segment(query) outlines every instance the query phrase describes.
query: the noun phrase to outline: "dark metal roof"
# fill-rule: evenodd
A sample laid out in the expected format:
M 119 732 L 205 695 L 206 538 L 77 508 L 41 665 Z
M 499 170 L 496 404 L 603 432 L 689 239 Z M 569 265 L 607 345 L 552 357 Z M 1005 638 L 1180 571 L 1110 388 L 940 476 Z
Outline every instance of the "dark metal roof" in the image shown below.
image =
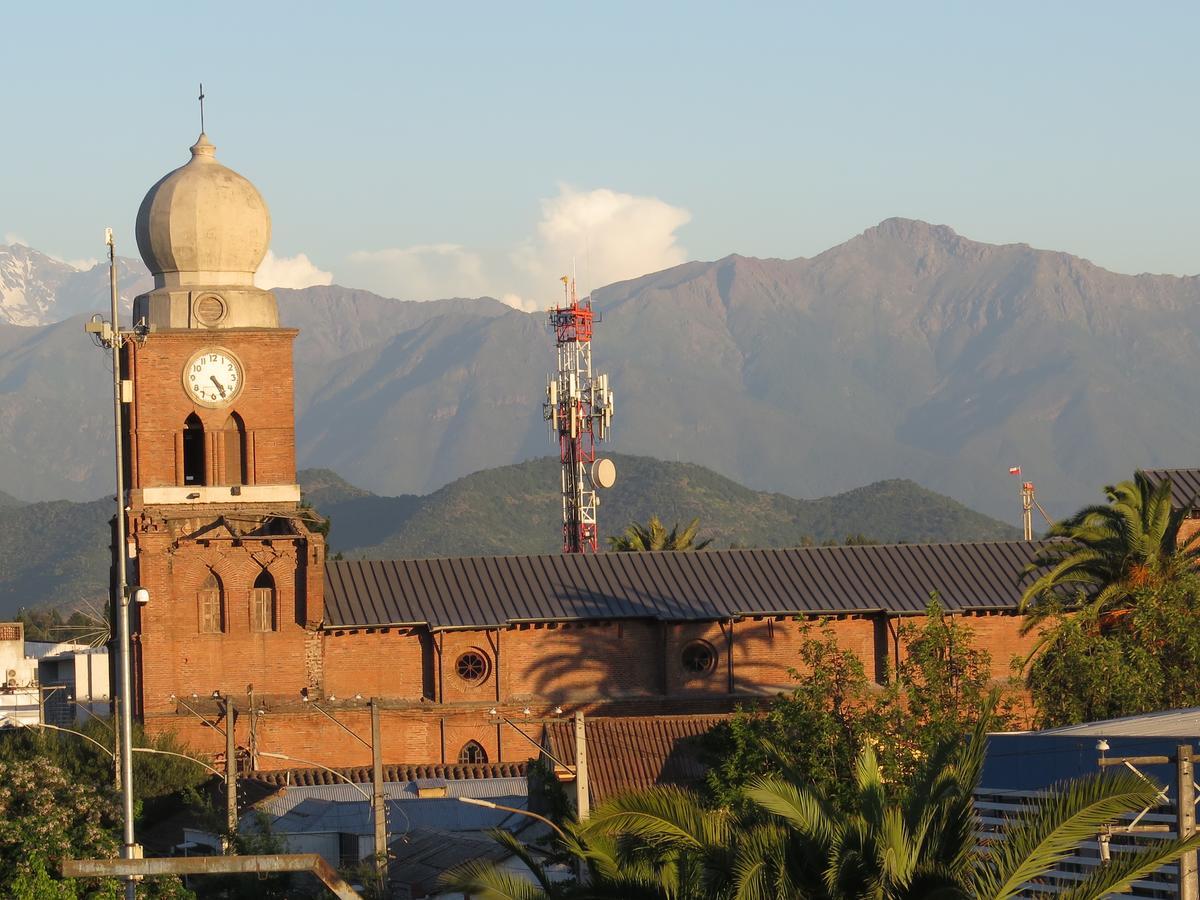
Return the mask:
M 588 768 L 589 796 L 597 804 L 617 794 L 658 785 L 693 785 L 702 780 L 707 770 L 701 759 L 697 739 L 728 719 L 728 715 L 711 716 L 647 716 L 622 718 L 588 717 L 585 726 Z M 573 723 L 564 721 L 546 724 L 544 744 L 555 759 L 570 767 L 575 766 L 575 740 Z
M 1186 507 L 1190 509 L 1195 508 L 1197 498 L 1200 497 L 1200 469 L 1187 468 L 1183 469 L 1148 469 L 1143 471 L 1155 485 L 1169 477 L 1172 482 L 1172 504 L 1177 508 Z
M 930 594 L 936 590 L 947 610 L 1013 610 L 1019 601 L 1024 569 L 1043 542 L 998 542 L 857 546 L 763 550 L 738 550 L 475 557 L 379 561 L 329 561 L 326 568 L 325 595 L 326 628 L 426 625 L 432 629 L 506 626 L 511 623 L 580 620 L 650 619 L 669 621 L 707 620 L 759 615 L 810 615 L 885 611 L 895 614 L 916 614 L 925 610 Z

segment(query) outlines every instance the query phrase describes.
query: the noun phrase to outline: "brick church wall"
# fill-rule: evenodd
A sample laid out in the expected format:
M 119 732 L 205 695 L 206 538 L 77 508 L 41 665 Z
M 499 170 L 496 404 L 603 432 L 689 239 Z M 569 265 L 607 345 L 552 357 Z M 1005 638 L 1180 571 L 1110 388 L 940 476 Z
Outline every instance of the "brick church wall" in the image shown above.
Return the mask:
M 527 760 L 533 747 L 500 717 L 505 716 L 536 739 L 540 734 L 539 718 L 580 710 L 589 715 L 649 715 L 724 711 L 752 699 L 795 688 L 790 668 L 805 676 L 799 650 L 806 637 L 820 636 L 821 620 L 779 617 L 725 622 L 669 623 L 635 621 L 450 631 L 432 635 L 422 629 L 351 630 L 318 634 L 323 692 L 312 691 L 312 699 L 365 739 L 371 733 L 366 698 L 381 697 L 384 756 L 387 763 L 455 762 L 467 741 L 480 743 L 491 762 Z M 258 694 L 268 711 L 258 725 L 257 746 L 327 765 L 366 765 L 368 751 L 319 713 L 298 701 L 298 688 L 273 695 Z M 899 628 L 919 620 L 853 615 L 824 620 L 838 645 L 856 654 L 871 678 L 894 668 Z M 994 678 L 1007 680 L 1012 654 L 1028 652 L 1036 637 L 1019 635 L 1021 616 L 1005 614 L 956 617 L 974 633 L 973 645 L 991 652 Z M 146 724 L 151 731 L 173 730 L 198 749 L 221 752 L 221 738 L 188 713 L 173 716 L 175 705 L 164 702 Z M 294 647 L 273 663 L 281 674 L 254 676 L 239 666 L 236 678 L 227 678 L 231 697 L 245 697 L 245 681 L 264 686 L 279 676 L 298 686 L 303 680 L 305 636 L 292 631 Z M 453 669 L 458 656 L 469 651 L 484 653 L 490 663 L 487 675 L 478 685 L 465 684 Z M 705 674 L 685 671 L 682 650 L 694 641 L 706 641 L 718 655 L 715 667 Z M 188 668 L 178 675 L 181 680 L 218 664 L 201 650 L 184 648 Z M 294 763 L 264 758 L 261 767 L 285 767 Z M 249 742 L 239 723 L 239 745 Z M 235 655 L 245 655 L 245 647 L 234 642 Z M 151 668 L 147 676 L 157 684 L 160 677 Z
M 296 607 L 297 544 L 287 540 L 245 541 L 239 548 L 226 541 L 171 551 L 166 533 L 139 533 L 138 579 L 150 592 L 151 602 L 138 611 L 138 637 L 142 662 L 141 685 L 142 708 L 147 714 L 175 708 L 170 696 L 211 695 L 213 689 L 239 697 L 253 684 L 261 694 L 296 697 L 308 681 L 305 660 L 306 629 Z M 264 567 L 275 581 L 275 630 L 266 633 L 250 630 L 250 590 Z M 201 633 L 197 593 L 211 572 L 220 579 L 224 600 L 224 632 Z
M 182 485 L 181 437 L 185 420 L 192 414 L 198 415 L 210 440 L 217 438 L 230 414 L 236 412 L 245 423 L 249 484 L 295 484 L 295 473 L 292 348 L 297 331 L 286 329 L 208 331 L 187 330 L 154 332 L 143 347 L 134 342 L 126 345 L 125 372 L 135 383 L 134 401 L 128 411 L 129 447 L 132 461 L 129 473 L 132 488 Z M 243 364 L 243 388 L 230 406 L 219 410 L 194 405 L 183 389 L 181 379 L 184 366 L 195 350 L 217 346 L 233 352 Z M 220 478 L 212 463 L 223 468 L 223 454 L 211 452 L 208 483 L 234 483 L 228 476 Z

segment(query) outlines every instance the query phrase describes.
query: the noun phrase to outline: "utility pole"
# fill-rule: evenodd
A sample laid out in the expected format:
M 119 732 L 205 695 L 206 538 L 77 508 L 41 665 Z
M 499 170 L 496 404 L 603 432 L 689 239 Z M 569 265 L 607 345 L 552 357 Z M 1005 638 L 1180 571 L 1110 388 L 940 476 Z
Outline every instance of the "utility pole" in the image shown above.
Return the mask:
M 386 816 L 382 764 L 381 725 L 381 715 L 378 697 L 370 699 L 371 721 L 372 779 L 373 786 L 372 804 L 374 831 L 374 846 L 377 872 L 381 887 L 386 886 L 388 849 L 387 844 Z
M 231 841 L 237 831 L 238 820 L 237 809 L 237 765 L 235 722 L 236 710 L 231 698 L 225 697 L 226 778 L 227 828 Z
M 590 803 L 588 777 L 585 722 L 584 713 L 577 711 L 574 715 L 575 761 L 575 781 L 577 808 L 577 815 L 580 822 L 586 820 L 590 815 Z
M 132 783 L 132 709 L 129 609 L 130 597 L 127 589 L 125 499 L 122 435 L 122 405 L 125 400 L 125 383 L 121 377 L 120 352 L 128 337 L 141 335 L 140 331 L 122 333 L 119 322 L 117 268 L 112 228 L 107 228 L 105 234 L 110 270 L 111 321 L 105 323 L 98 314 L 85 324 L 85 332 L 94 335 L 99 345 L 111 351 L 112 363 L 116 492 L 116 510 L 113 553 L 112 605 L 117 621 L 119 654 L 120 740 L 123 751 L 120 758 L 123 814 L 123 856 L 127 859 L 137 858 L 140 854 L 134 838 L 134 809 Z M 130 878 L 126 881 L 125 894 L 127 900 L 136 900 L 136 883 Z
M 1182 840 L 1192 836 L 1196 832 L 1195 788 L 1192 747 L 1188 745 L 1177 745 L 1176 758 L 1178 791 L 1177 808 L 1178 837 Z M 1179 863 L 1180 874 L 1179 887 L 1181 900 L 1198 900 L 1200 896 L 1200 881 L 1197 870 L 1197 853 L 1193 850 L 1181 857 Z
M 1124 766 L 1149 781 L 1136 767 L 1176 764 L 1176 825 L 1143 825 L 1137 824 L 1153 805 L 1167 802 L 1168 798 L 1165 789 L 1156 802 L 1136 816 L 1131 824 L 1106 826 L 1100 837 L 1101 857 L 1104 864 L 1109 862 L 1109 837 L 1117 833 L 1128 834 L 1163 833 L 1175 830 L 1181 840 L 1196 834 L 1196 787 L 1194 778 L 1193 750 L 1190 744 L 1177 745 L 1175 756 L 1149 756 L 1107 757 L 1102 754 L 1109 749 L 1108 741 L 1101 739 L 1096 748 L 1102 753 L 1098 763 L 1102 769 L 1111 766 Z M 1200 900 L 1200 880 L 1198 876 L 1196 851 L 1190 851 L 1179 859 L 1179 900 Z
M 248 744 L 249 764 L 248 769 L 251 773 L 258 770 L 257 721 L 257 708 L 255 702 L 253 685 L 249 685 L 247 691 L 249 699 L 249 725 Z

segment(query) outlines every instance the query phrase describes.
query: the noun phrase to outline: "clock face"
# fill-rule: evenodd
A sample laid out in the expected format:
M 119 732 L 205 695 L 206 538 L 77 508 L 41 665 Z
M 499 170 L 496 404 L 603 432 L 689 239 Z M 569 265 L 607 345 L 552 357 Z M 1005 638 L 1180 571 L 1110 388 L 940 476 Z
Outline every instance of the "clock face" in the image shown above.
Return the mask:
M 185 367 L 182 378 L 185 390 L 196 404 L 214 408 L 226 406 L 234 400 L 242 386 L 242 367 L 240 361 L 229 351 L 219 348 L 209 348 L 198 352 L 191 357 Z

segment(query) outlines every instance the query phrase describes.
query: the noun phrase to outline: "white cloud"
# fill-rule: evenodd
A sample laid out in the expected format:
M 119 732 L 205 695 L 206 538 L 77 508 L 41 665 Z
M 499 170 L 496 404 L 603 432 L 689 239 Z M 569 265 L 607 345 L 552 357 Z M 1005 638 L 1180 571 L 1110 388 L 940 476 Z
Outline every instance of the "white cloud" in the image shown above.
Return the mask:
M 306 254 L 301 253 L 290 257 L 279 257 L 269 249 L 254 278 L 256 286 L 264 289 L 279 288 L 302 288 L 314 285 L 328 285 L 332 283 L 332 273 L 320 269 L 310 261 Z
M 53 257 L 79 271 L 89 271 L 101 262 L 98 258 L 68 259 L 64 259 L 57 257 Z
M 677 265 L 687 260 L 686 250 L 678 243 L 676 231 L 691 219 L 690 213 L 655 197 L 634 195 L 603 189 L 583 191 L 562 184 L 557 196 L 542 201 L 542 218 L 538 225 L 536 238 L 525 243 L 513 255 L 514 264 L 537 281 L 539 296 L 550 294 L 554 280 L 569 270 L 574 259 L 582 289 L 624 280 Z
M 574 259 L 582 290 L 660 270 L 687 261 L 686 251 L 678 242 L 676 231 L 692 218 L 689 212 L 657 198 L 600 189 L 585 191 L 562 185 L 555 196 L 541 201 L 541 215 L 532 236 L 507 248 L 485 252 L 455 243 L 438 243 L 352 252 L 338 275 L 340 282 L 370 289 L 382 295 L 414 300 L 492 296 L 519 310 L 536 313 L 556 303 L 562 297 L 558 277 L 570 271 Z
M 489 293 L 489 280 L 484 274 L 484 261 L 478 254 L 452 242 L 353 252 L 349 257 L 351 276 L 347 281 L 385 295 L 414 300 L 429 300 L 450 297 L 476 297 Z
M 544 311 L 553 304 L 533 299 L 528 299 L 514 293 L 505 293 L 500 298 L 501 302 L 518 310 L 531 313 Z

